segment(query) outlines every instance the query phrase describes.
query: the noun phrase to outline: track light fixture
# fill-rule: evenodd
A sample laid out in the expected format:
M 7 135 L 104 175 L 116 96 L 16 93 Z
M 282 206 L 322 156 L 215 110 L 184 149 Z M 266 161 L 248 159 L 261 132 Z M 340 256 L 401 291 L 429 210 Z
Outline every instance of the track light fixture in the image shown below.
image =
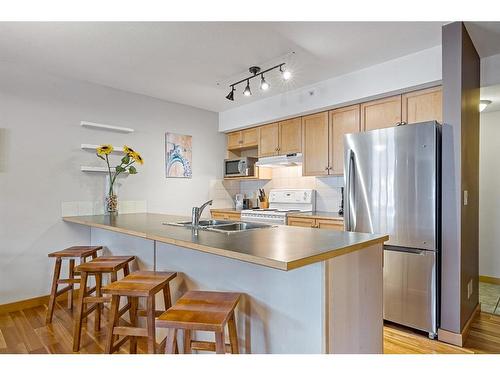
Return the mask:
M 289 80 L 291 77 L 291 72 L 286 69 L 284 71 L 281 65 L 279 69 L 280 70 L 282 77 L 285 80 Z
M 231 86 L 231 90 L 230 93 L 226 96 L 226 100 L 227 99 L 231 101 L 234 101 L 234 90 L 235 92 L 234 86 Z
M 290 71 L 285 68 L 285 63 L 282 63 L 265 70 L 261 72 L 261 68 L 257 66 L 253 66 L 249 68 L 249 71 L 252 75 L 230 85 L 231 89 L 229 93 L 225 98 L 231 101 L 234 101 L 234 96 L 235 86 L 242 83 L 246 82 L 246 86 L 243 92 L 244 96 L 251 96 L 252 94 L 250 86 L 250 80 L 260 75 L 261 79 L 260 85 L 260 89 L 264 91 L 268 90 L 270 88 L 270 84 L 264 79 L 264 74 L 276 69 L 279 69 L 281 75 L 284 80 L 289 80 L 292 76 Z
M 247 85 L 243 93 L 246 96 L 250 96 L 252 95 L 251 90 L 249 84 L 249 80 L 247 80 Z
M 265 80 L 264 76 L 265 75 L 261 74 L 261 81 L 260 88 L 265 91 L 269 89 L 270 87 L 269 83 L 266 81 Z

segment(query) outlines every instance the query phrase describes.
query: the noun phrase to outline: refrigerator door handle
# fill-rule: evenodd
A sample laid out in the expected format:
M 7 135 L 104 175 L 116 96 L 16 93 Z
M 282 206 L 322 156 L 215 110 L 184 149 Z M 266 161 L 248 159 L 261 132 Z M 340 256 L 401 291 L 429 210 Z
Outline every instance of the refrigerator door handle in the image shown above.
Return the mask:
M 352 225 L 351 202 L 355 202 L 354 195 L 355 194 L 354 187 L 354 181 L 352 181 L 354 169 L 354 153 L 352 149 L 349 149 L 347 153 L 347 158 L 346 181 L 346 207 L 344 221 L 345 219 L 345 231 L 352 231 Z

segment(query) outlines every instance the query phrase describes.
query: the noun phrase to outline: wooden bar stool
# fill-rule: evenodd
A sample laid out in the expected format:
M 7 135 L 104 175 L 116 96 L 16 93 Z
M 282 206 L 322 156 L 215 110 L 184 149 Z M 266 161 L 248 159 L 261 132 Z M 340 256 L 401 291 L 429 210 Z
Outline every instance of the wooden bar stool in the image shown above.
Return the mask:
M 191 353 L 191 350 L 203 350 L 214 351 L 218 354 L 224 354 L 228 351 L 234 354 L 238 354 L 238 342 L 234 312 L 235 308 L 242 294 L 237 293 L 204 291 L 189 291 L 182 296 L 175 304 L 158 318 L 157 323 L 157 327 L 168 329 L 167 334 L 166 348 L 165 352 L 172 355 L 175 351 L 177 330 L 184 330 L 184 353 Z M 215 342 L 199 341 L 192 340 L 192 332 L 197 330 L 202 331 L 210 331 L 215 333 Z M 226 322 L 228 326 L 230 345 L 225 345 L 225 328 Z
M 135 256 L 101 256 L 90 261 L 79 265 L 75 269 L 81 273 L 80 290 L 78 301 L 77 310 L 74 324 L 73 345 L 73 352 L 79 351 L 80 347 L 81 332 L 83 319 L 95 310 L 94 330 L 100 331 L 101 308 L 105 302 L 111 302 L 111 297 L 106 296 L 102 296 L 102 278 L 103 274 L 110 274 L 112 283 L 117 280 L 117 272 L 123 269 L 125 277 L 129 274 L 129 263 L 135 259 Z M 88 290 L 86 288 L 89 275 L 94 275 L 95 279 L 95 287 Z M 119 312 L 119 316 L 123 315 L 130 307 L 130 303 Z M 94 303 L 90 308 L 86 308 L 86 304 Z M 95 291 L 95 296 L 89 295 Z
M 113 282 L 102 289 L 104 293 L 112 295 L 111 310 L 108 327 L 108 335 L 106 339 L 106 353 L 110 354 L 118 350 L 120 346 L 130 339 L 130 353 L 137 353 L 137 337 L 148 337 L 148 352 L 152 354 L 156 353 L 155 320 L 156 316 L 161 314 L 165 311 L 157 311 L 155 307 L 155 295 L 162 290 L 165 306 L 165 310 L 171 307 L 171 299 L 169 282 L 178 275 L 174 272 L 137 271 L 130 274 L 121 280 Z M 119 311 L 120 297 L 127 297 L 131 306 L 129 311 L 130 315 L 130 326 L 119 326 Z M 147 317 L 147 328 L 139 328 L 137 320 L 138 315 Z M 138 310 L 138 298 L 146 298 L 146 310 Z M 115 336 L 125 336 L 115 344 Z
M 53 315 L 56 299 L 60 295 L 68 291 L 68 308 L 73 309 L 73 300 L 74 284 L 80 284 L 80 278 L 75 278 L 75 260 L 80 258 L 80 263 L 85 263 L 88 257 L 97 258 L 97 251 L 102 249 L 102 246 L 75 246 L 59 251 L 48 254 L 48 257 L 56 257 L 51 290 L 46 318 L 46 323 L 48 324 L 52 322 Z M 68 270 L 68 279 L 60 279 L 61 268 L 63 259 L 69 259 Z M 61 290 L 58 290 L 58 284 L 69 284 Z

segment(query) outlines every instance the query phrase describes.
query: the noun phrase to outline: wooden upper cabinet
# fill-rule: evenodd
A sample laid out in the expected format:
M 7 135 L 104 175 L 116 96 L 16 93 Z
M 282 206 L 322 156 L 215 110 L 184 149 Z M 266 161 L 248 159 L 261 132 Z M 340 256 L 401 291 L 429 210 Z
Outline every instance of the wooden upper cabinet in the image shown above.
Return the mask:
M 330 174 L 337 175 L 342 175 L 344 172 L 344 134 L 355 133 L 360 132 L 360 105 L 355 105 L 353 106 L 345 107 L 330 111 L 330 128 L 331 126 L 330 134 L 331 140 L 330 145 L 331 151 Z
M 239 130 L 238 132 L 234 132 L 230 133 L 227 134 L 227 149 L 236 149 L 241 147 L 241 133 Z
M 258 146 L 259 136 L 259 128 L 250 128 L 252 129 L 241 130 L 243 131 L 232 132 L 227 134 L 227 150 L 236 150 L 245 148 L 246 149 L 256 147 Z
M 259 146 L 259 157 L 271 156 L 278 155 L 279 149 L 279 123 L 272 123 L 274 124 L 265 125 L 260 127 Z
M 302 117 L 303 151 L 303 176 L 313 176 L 328 175 L 329 169 L 329 116 L 327 111 Z
M 395 126 L 402 121 L 401 102 L 401 95 L 390 97 L 361 104 L 361 129 L 365 131 L 390 127 Z
M 302 120 L 300 117 L 280 122 L 279 125 L 279 137 L 280 139 L 278 148 L 278 154 L 283 155 L 293 153 L 298 153 L 302 152 Z
M 431 88 L 408 93 L 402 96 L 402 117 L 403 121 L 409 124 L 419 122 L 430 121 L 435 120 L 442 123 L 442 86 Z
M 256 147 L 258 146 L 259 136 L 259 128 L 255 127 L 257 128 L 246 129 L 241 131 L 242 135 L 241 137 L 242 141 L 242 147 L 248 148 L 249 147 Z

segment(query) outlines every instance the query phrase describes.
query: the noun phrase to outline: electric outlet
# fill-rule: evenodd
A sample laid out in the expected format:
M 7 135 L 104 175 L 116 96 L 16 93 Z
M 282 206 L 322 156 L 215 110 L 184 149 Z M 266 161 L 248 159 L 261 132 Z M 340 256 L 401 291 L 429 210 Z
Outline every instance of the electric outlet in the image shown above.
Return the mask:
M 473 279 L 470 279 L 470 280 L 467 285 L 467 297 L 469 300 L 473 292 Z

